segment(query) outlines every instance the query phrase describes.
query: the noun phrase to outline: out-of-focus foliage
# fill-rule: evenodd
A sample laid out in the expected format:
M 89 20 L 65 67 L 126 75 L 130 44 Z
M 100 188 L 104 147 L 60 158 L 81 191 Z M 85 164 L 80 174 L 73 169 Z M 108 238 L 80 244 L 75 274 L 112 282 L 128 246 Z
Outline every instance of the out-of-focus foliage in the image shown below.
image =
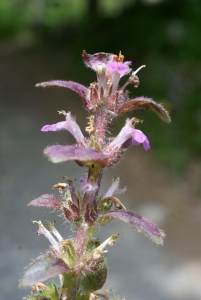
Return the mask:
M 36 35 L 40 45 L 46 45 L 66 49 L 66 60 L 69 56 L 73 62 L 73 69 L 79 81 L 78 75 L 85 78 L 85 85 L 89 81 L 80 73 L 85 71 L 84 67 L 80 68 L 82 62 L 76 62 L 78 54 L 84 49 L 91 53 L 102 51 L 106 52 L 117 53 L 121 50 L 127 60 L 133 60 L 133 69 L 137 69 L 141 64 L 146 64 L 147 68 L 140 71 L 139 76 L 141 83 L 137 90 L 131 88 L 132 96 L 148 96 L 161 103 L 170 111 L 173 122 L 169 125 L 165 124 L 161 125 L 151 112 L 145 118 L 143 112 L 137 112 L 137 117 L 146 119 L 141 128 L 148 136 L 151 142 L 151 146 L 157 150 L 157 157 L 172 166 L 181 171 L 191 157 L 199 158 L 201 147 L 201 91 L 200 87 L 201 69 L 201 41 L 200 37 L 201 27 L 201 0 L 162 0 L 158 1 L 144 0 L 128 1 L 102 0 L 97 1 L 73 0 L 1 0 L 0 5 L 0 38 L 19 35 L 25 32 Z M 89 74 L 91 80 L 94 74 Z

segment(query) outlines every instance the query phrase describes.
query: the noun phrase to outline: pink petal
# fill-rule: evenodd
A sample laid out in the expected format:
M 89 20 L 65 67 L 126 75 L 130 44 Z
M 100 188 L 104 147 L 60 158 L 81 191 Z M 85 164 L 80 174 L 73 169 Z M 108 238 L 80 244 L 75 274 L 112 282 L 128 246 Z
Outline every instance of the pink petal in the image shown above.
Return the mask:
M 70 112 L 69 111 L 66 115 L 66 121 L 65 121 L 50 125 L 46 125 L 40 130 L 44 132 L 51 131 L 59 131 L 64 129 L 69 131 L 74 137 L 76 139 L 77 143 L 84 145 L 86 144 L 85 139 L 83 135 L 79 126 L 73 117 L 72 117 Z
M 133 140 L 132 141 L 135 146 L 137 146 L 141 143 L 142 143 L 145 150 L 148 151 L 146 150 L 150 149 L 150 145 L 149 141 L 147 137 L 142 131 L 135 129 L 134 132 L 133 136 Z
M 103 198 L 105 198 L 113 196 L 114 193 L 118 193 L 120 194 L 125 192 L 126 190 L 125 186 L 123 189 L 121 189 L 119 188 L 120 178 L 118 177 L 116 178 L 114 178 L 112 184 L 106 193 Z
M 130 137 L 131 139 L 133 132 L 134 134 L 134 129 L 132 123 L 131 125 L 132 121 L 129 119 L 127 119 L 126 122 L 125 126 L 121 129 L 120 133 L 118 134 L 116 138 L 115 137 L 111 143 L 110 143 L 109 147 L 112 148 L 120 148 Z
M 144 141 L 146 137 L 142 131 L 135 129 L 134 132 L 133 136 L 135 141 L 139 144 L 144 142 Z
M 106 66 L 108 62 L 112 61 L 113 60 L 114 54 L 102 53 L 97 53 L 92 55 L 87 53 L 86 51 L 83 51 L 82 55 L 85 65 L 90 68 L 96 71 L 98 66 L 103 65 L 101 66 Z
M 107 65 L 107 70 L 112 73 L 115 72 L 119 73 L 121 77 L 129 73 L 130 73 L 131 69 L 128 66 L 129 63 L 132 63 L 130 62 L 124 62 L 126 63 L 116 62 L 109 62 Z
M 52 131 L 59 131 L 67 128 L 65 128 L 66 122 L 64 121 L 61 122 L 59 122 L 55 124 L 50 125 L 46 125 L 41 128 L 41 131 L 45 132 Z
M 80 179 L 81 186 L 81 190 L 85 192 L 93 192 L 97 190 L 98 188 L 98 186 L 97 185 L 93 185 L 85 179 L 83 178 Z

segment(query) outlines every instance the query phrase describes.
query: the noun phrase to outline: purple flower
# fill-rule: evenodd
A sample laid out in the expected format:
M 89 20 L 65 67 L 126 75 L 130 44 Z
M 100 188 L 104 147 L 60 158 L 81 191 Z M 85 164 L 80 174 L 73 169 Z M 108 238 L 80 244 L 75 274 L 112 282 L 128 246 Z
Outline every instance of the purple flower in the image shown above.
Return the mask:
M 106 193 L 103 198 L 105 198 L 113 196 L 113 194 L 117 193 L 120 194 L 125 192 L 126 191 L 126 187 L 125 187 L 122 189 L 119 188 L 120 178 L 118 177 L 116 178 L 114 178 L 112 184 Z
M 132 63 L 129 61 L 123 62 L 124 56 L 120 54 L 119 56 L 102 52 L 91 55 L 84 50 L 82 54 L 85 65 L 95 71 L 97 75 L 97 83 L 92 83 L 88 88 L 76 82 L 60 80 L 53 80 L 37 84 L 36 87 L 49 87 L 53 86 L 62 87 L 70 89 L 79 95 L 86 109 L 97 113 L 97 110 L 102 111 L 103 115 L 105 111 L 109 115 L 108 122 L 112 121 L 113 117 L 129 111 L 139 109 L 154 110 L 162 120 L 169 123 L 170 119 L 168 112 L 164 109 L 162 105 L 149 98 L 143 97 L 139 97 L 129 100 L 127 91 L 124 91 L 128 84 L 133 84 L 138 87 L 139 80 L 136 74 L 143 66 L 142 66 L 132 73 L 126 83 L 121 87 L 119 87 L 119 81 L 122 76 L 129 74 L 132 70 L 128 66 Z M 64 125 L 60 124 L 61 128 Z M 137 79 L 137 85 L 136 84 L 136 77 Z
M 80 179 L 81 186 L 81 190 L 85 192 L 95 192 L 98 188 L 97 184 L 93 185 L 85 179 L 83 178 Z
M 94 54 L 93 55 L 89 54 L 84 50 L 82 54 L 83 59 L 86 66 L 92 69 L 97 72 L 97 70 L 101 68 L 106 69 L 106 67 L 108 63 L 113 61 L 115 55 L 113 54 L 106 53 L 102 52 Z
M 54 238 L 50 231 L 47 230 L 43 225 L 41 221 L 33 221 L 33 223 L 37 223 L 39 226 L 39 228 L 37 232 L 35 232 L 39 235 L 44 235 L 49 241 L 52 246 L 53 250 L 57 257 L 61 257 L 61 248 L 60 243 L 62 240 L 62 238 L 60 234 L 58 234 L 58 232 L 54 226 L 50 223 L 48 224 L 51 224 L 52 229 L 53 233 L 55 228 L 55 230 L 58 241 Z
M 131 70 L 128 66 L 132 62 L 124 62 L 124 63 L 120 61 L 115 61 L 107 64 L 107 70 L 110 75 L 112 79 L 112 93 L 116 92 L 118 88 L 120 78 L 124 76 L 125 75 L 129 74 Z
M 142 143 L 145 150 L 148 151 L 146 150 L 150 149 L 150 144 L 148 139 L 144 133 L 141 131 L 136 129 L 135 128 L 134 133 L 132 137 L 133 145 L 137 146 L 141 143 Z
M 65 117 L 66 115 L 66 121 L 59 122 L 55 124 L 50 125 L 46 125 L 42 127 L 41 131 L 45 132 L 50 131 L 54 131 L 67 130 L 72 134 L 79 145 L 86 145 L 86 142 L 84 137 L 81 131 L 79 126 L 76 122 L 74 118 L 72 117 L 70 112 L 67 113 L 63 111 L 59 112 L 59 113 L 64 115 Z
M 132 144 L 136 146 L 142 143 L 145 150 L 147 151 L 150 147 L 149 141 L 145 134 L 141 131 L 134 128 L 134 125 L 139 122 L 139 120 L 135 118 L 131 118 L 133 119 L 127 119 L 126 122 L 125 126 L 122 128 L 120 132 L 117 136 L 108 146 L 106 150 L 106 154 L 109 151 L 115 151 L 115 149 L 127 148 Z
M 45 125 L 42 129 L 42 131 L 56 131 L 64 129 L 68 130 L 74 137 L 77 141 L 77 145 L 64 146 L 60 145 L 56 145 L 47 147 L 44 152 L 53 163 L 57 163 L 72 160 L 76 161 L 80 166 L 89 166 L 93 164 L 97 164 L 103 168 L 107 166 L 111 166 L 115 164 L 121 157 L 125 150 L 132 145 L 138 146 L 139 144 L 143 144 L 144 149 L 147 151 L 150 147 L 149 141 L 145 134 L 141 131 L 134 128 L 135 124 L 140 122 L 137 118 L 127 119 L 125 126 L 121 130 L 117 137 L 110 142 L 105 139 L 101 144 L 97 134 L 97 138 L 96 143 L 93 137 L 93 142 L 89 139 L 87 140 L 83 135 L 79 127 L 74 118 L 72 118 L 70 113 L 65 113 L 61 112 L 66 116 L 66 121 L 61 122 L 51 125 Z M 97 148 L 93 150 L 93 143 L 95 148 Z M 87 131 L 89 130 L 87 126 Z
M 125 75 L 129 74 L 132 69 L 131 69 L 127 66 L 132 63 L 129 61 L 122 63 L 124 62 L 118 62 L 114 61 L 116 62 L 109 62 L 107 65 L 107 71 L 111 73 L 115 73 L 114 72 L 119 74 L 120 76 L 121 77 Z

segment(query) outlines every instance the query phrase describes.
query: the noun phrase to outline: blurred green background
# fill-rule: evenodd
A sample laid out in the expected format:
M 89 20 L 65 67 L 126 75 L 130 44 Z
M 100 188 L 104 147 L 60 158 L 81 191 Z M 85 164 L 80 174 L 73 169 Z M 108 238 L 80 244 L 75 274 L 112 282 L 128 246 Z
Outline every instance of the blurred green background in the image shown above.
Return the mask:
M 147 68 L 139 72 L 141 83 L 137 90 L 130 88 L 133 96 L 145 95 L 152 98 L 156 101 L 162 103 L 171 112 L 172 120 L 171 125 L 163 124 L 151 113 L 145 114 L 136 114 L 145 119 L 142 128 L 151 140 L 152 147 L 156 149 L 155 154 L 157 158 L 175 171 L 182 172 L 190 160 L 195 159 L 200 163 L 201 138 L 201 91 L 200 87 L 201 71 L 201 1 L 197 0 L 127 0 L 121 1 L 113 0 L 0 0 L 0 35 L 1 43 L 8 43 L 8 47 L 21 48 L 25 51 L 34 51 L 53 52 L 58 57 L 61 52 L 65 52 L 68 63 L 68 70 L 61 70 L 60 78 L 73 79 L 88 85 L 90 80 L 94 80 L 95 75 L 84 68 L 82 64 L 81 53 L 84 48 L 88 53 L 107 52 L 119 54 L 120 49 L 125 56 L 125 60 L 132 60 L 133 69 L 137 69 L 141 64 L 146 64 Z

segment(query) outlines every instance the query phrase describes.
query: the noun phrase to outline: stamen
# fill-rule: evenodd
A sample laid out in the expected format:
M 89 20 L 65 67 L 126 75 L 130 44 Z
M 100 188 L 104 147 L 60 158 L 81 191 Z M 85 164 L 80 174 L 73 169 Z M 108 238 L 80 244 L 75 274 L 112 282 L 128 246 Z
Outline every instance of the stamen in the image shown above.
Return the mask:
M 134 76 L 143 68 L 147 66 L 145 65 L 143 65 L 139 67 L 136 71 L 132 72 L 133 77 Z
M 133 71 L 131 75 L 127 81 L 120 89 L 123 90 L 127 87 L 126 86 L 133 82 L 135 88 L 137 88 L 139 85 L 139 80 L 138 76 L 135 75 L 143 68 L 147 66 L 145 65 L 143 65 L 141 66 L 135 71 Z
M 94 300 L 99 298 L 93 293 L 87 293 L 87 296 L 89 296 L 89 300 Z
M 108 293 L 112 291 L 112 289 L 108 289 L 106 290 L 102 290 L 98 292 L 94 293 L 96 295 L 101 297 L 106 300 L 108 300 L 109 299 L 108 294 Z
M 124 59 L 124 55 L 121 54 L 121 50 L 119 53 L 119 56 L 115 55 L 114 56 L 114 61 L 117 62 L 121 62 L 122 63 Z
M 32 286 L 32 291 L 37 292 L 39 292 L 43 289 L 50 292 L 51 290 L 49 287 L 44 284 L 40 282 Z
M 86 127 L 85 129 L 86 133 L 87 131 L 90 135 L 93 131 L 94 133 L 95 128 L 94 127 L 94 116 L 92 115 L 89 117 L 86 118 L 89 119 L 89 122 L 86 124 L 90 125 Z
M 68 114 L 63 110 L 59 111 L 57 111 L 60 115 L 63 114 L 65 116 Z
M 56 183 L 58 184 L 53 185 L 52 189 L 57 188 L 58 188 L 59 193 L 63 194 L 61 193 L 63 193 L 63 188 L 64 190 L 67 186 L 67 184 L 65 183 Z
M 109 245 L 110 246 L 114 245 L 115 243 L 116 238 L 121 234 L 123 233 L 121 232 L 117 232 L 119 233 L 114 234 L 109 238 L 105 240 L 102 244 L 101 244 L 95 249 L 98 250 L 103 251 L 105 248 L 106 247 Z
M 134 117 L 130 120 L 132 125 L 140 123 L 143 123 L 143 120 L 138 119 Z

